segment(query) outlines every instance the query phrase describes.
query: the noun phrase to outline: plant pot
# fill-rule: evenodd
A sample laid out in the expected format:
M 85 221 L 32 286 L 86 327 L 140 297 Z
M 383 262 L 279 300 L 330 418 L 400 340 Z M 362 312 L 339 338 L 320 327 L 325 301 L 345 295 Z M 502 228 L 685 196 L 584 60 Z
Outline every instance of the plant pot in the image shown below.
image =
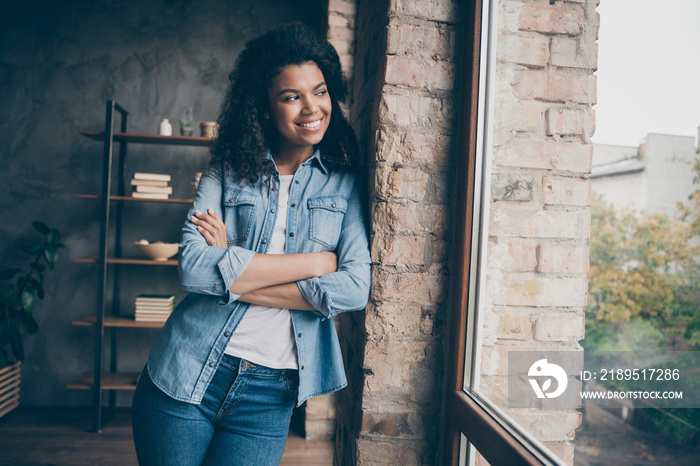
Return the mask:
M 12 364 L 9 364 L 0 370 L 0 417 L 1 417 L 8 413 L 19 405 L 21 368 L 21 362 L 18 361 Z
M 193 135 L 193 127 L 181 127 L 180 130 L 182 136 L 187 136 L 189 137 Z

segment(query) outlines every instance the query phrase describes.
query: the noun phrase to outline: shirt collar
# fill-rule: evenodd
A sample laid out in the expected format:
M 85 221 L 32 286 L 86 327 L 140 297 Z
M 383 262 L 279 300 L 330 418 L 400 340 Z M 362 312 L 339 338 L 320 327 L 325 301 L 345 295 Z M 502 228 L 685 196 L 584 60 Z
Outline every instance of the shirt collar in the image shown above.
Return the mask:
M 317 147 L 314 152 L 310 158 L 301 165 L 311 164 L 314 163 L 318 165 L 318 166 L 324 174 L 328 174 L 329 171 L 326 165 L 323 161 L 320 154 L 320 151 Z M 268 148 L 267 153 L 267 158 L 273 161 L 272 155 L 270 150 Z

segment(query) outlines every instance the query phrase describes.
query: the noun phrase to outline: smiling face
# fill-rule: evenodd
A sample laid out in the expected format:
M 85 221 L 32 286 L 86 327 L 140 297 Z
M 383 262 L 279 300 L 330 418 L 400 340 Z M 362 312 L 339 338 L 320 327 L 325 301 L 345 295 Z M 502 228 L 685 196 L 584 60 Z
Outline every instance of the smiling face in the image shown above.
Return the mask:
M 332 105 L 323 74 L 316 64 L 312 62 L 308 62 L 301 65 L 293 65 L 283 68 L 281 72 L 273 78 L 268 89 L 268 93 L 270 105 L 270 116 L 279 134 L 278 147 L 281 154 L 303 154 L 307 158 L 313 154 L 313 146 L 320 143 L 329 126 Z

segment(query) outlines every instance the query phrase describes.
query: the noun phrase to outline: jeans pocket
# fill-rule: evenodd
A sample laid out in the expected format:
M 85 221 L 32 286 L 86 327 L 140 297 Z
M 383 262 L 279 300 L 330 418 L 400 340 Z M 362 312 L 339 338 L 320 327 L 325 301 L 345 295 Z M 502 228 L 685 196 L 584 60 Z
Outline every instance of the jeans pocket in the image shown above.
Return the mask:
M 286 391 L 297 393 L 299 386 L 299 376 L 297 370 L 286 370 L 283 379 Z

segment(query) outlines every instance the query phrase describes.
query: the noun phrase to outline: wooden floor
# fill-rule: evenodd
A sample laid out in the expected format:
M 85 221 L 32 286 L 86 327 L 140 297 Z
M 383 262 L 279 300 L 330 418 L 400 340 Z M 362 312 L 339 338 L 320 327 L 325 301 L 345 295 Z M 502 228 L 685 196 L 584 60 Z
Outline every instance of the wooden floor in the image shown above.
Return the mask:
M 52 408 L 20 407 L 0 419 L 0 465 L 5 466 L 30 465 L 98 465 L 102 466 L 131 465 L 137 464 L 133 445 L 129 409 L 118 410 L 114 416 L 100 434 L 90 432 L 91 422 L 89 410 L 80 408 Z M 333 465 L 333 441 L 313 440 L 306 440 L 292 431 L 288 439 L 281 465 L 292 466 Z

